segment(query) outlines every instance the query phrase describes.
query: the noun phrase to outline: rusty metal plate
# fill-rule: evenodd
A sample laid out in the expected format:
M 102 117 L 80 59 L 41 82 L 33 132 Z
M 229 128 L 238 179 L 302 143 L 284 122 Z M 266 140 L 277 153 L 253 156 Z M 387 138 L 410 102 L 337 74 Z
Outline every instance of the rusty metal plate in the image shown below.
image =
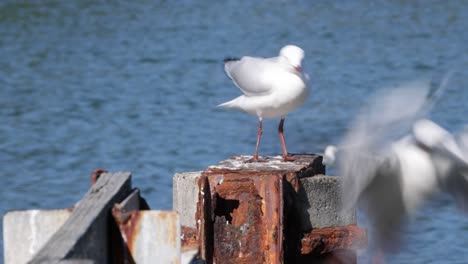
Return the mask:
M 126 256 L 128 263 L 154 263 L 155 260 L 162 261 L 159 263 L 172 263 L 176 264 L 180 263 L 181 248 L 179 216 L 175 211 L 148 211 L 134 211 L 129 213 L 124 221 L 118 223 L 123 238 L 130 256 Z
M 181 232 L 180 221 L 178 213 L 174 211 L 162 211 L 138 210 L 142 208 L 142 200 L 139 194 L 139 190 L 134 190 L 122 203 L 116 204 L 112 210 L 112 214 L 119 228 L 124 244 L 124 263 L 155 263 L 155 259 L 159 263 L 171 263 L 178 264 L 181 260 Z M 145 209 L 148 206 L 143 203 Z
M 282 175 L 274 172 L 242 171 L 221 171 L 217 170 L 204 173 L 205 178 L 200 179 L 208 182 L 202 192 L 211 194 L 209 198 L 205 196 L 201 198 L 210 210 L 201 215 L 200 223 L 204 223 L 204 232 L 213 234 L 202 236 L 202 248 L 206 246 L 205 256 L 209 264 L 210 259 L 215 263 L 282 263 L 283 254 L 282 243 L 283 238 L 282 227 L 283 216 Z
M 353 225 L 348 226 L 333 227 L 316 229 L 304 235 L 301 241 L 301 254 L 323 254 L 338 250 L 355 250 L 367 247 L 367 233 L 365 230 Z

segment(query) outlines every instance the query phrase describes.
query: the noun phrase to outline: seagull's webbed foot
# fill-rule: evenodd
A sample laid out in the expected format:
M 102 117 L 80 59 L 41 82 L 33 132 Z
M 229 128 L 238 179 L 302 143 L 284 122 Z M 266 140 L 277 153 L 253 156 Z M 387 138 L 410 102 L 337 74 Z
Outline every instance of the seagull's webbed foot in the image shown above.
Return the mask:
M 253 156 L 253 157 L 249 159 L 244 161 L 246 163 L 262 162 L 268 162 L 268 159 L 263 159 L 258 156 Z

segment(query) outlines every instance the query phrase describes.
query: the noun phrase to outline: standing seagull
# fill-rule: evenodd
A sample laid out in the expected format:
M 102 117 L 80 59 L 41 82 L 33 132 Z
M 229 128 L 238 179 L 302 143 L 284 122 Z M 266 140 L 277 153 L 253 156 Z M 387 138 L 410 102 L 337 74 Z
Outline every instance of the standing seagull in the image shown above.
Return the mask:
M 288 155 L 283 134 L 283 127 L 286 114 L 292 111 L 304 102 L 308 95 L 307 76 L 302 72 L 301 63 L 304 57 L 304 51 L 299 47 L 292 45 L 287 45 L 281 49 L 278 57 L 268 58 L 260 58 L 244 56 L 240 59 L 232 58 L 228 58 L 224 60 L 224 66 L 226 74 L 244 94 L 232 100 L 219 105 L 218 106 L 240 110 L 258 117 L 258 127 L 257 140 L 254 155 L 248 162 L 255 162 L 262 161 L 258 155 L 258 150 L 262 133 L 262 122 L 263 118 L 272 118 L 281 117 L 278 130 L 282 146 L 283 153 L 282 156 L 285 161 L 291 161 L 295 159 Z

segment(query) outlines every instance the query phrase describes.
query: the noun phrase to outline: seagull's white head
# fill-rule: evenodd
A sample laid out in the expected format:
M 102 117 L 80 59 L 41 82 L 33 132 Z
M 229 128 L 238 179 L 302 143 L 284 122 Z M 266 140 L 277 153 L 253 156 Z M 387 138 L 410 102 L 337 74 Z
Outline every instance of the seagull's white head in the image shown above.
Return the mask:
M 298 71 L 300 72 L 301 70 L 301 64 L 304 57 L 304 52 L 300 47 L 293 45 L 288 45 L 283 47 L 280 51 L 279 55 L 282 57 L 286 58 L 289 63 Z

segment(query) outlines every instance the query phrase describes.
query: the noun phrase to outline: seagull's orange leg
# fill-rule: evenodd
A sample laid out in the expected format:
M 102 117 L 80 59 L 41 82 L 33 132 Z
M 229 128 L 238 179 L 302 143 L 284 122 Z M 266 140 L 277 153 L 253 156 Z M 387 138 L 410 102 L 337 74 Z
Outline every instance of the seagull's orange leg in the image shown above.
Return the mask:
M 283 128 L 285 119 L 286 118 L 282 117 L 280 122 L 279 125 L 278 130 L 282 146 L 283 154 L 282 154 L 284 162 L 285 161 L 293 161 L 296 159 L 292 156 L 289 156 L 287 150 L 285 141 L 283 133 Z
M 264 162 L 267 160 L 263 159 L 260 159 L 258 155 L 258 151 L 261 139 L 262 133 L 263 133 L 262 126 L 262 120 L 263 119 L 259 118 L 257 136 L 257 140 L 254 154 L 252 158 L 246 161 L 247 162 Z

